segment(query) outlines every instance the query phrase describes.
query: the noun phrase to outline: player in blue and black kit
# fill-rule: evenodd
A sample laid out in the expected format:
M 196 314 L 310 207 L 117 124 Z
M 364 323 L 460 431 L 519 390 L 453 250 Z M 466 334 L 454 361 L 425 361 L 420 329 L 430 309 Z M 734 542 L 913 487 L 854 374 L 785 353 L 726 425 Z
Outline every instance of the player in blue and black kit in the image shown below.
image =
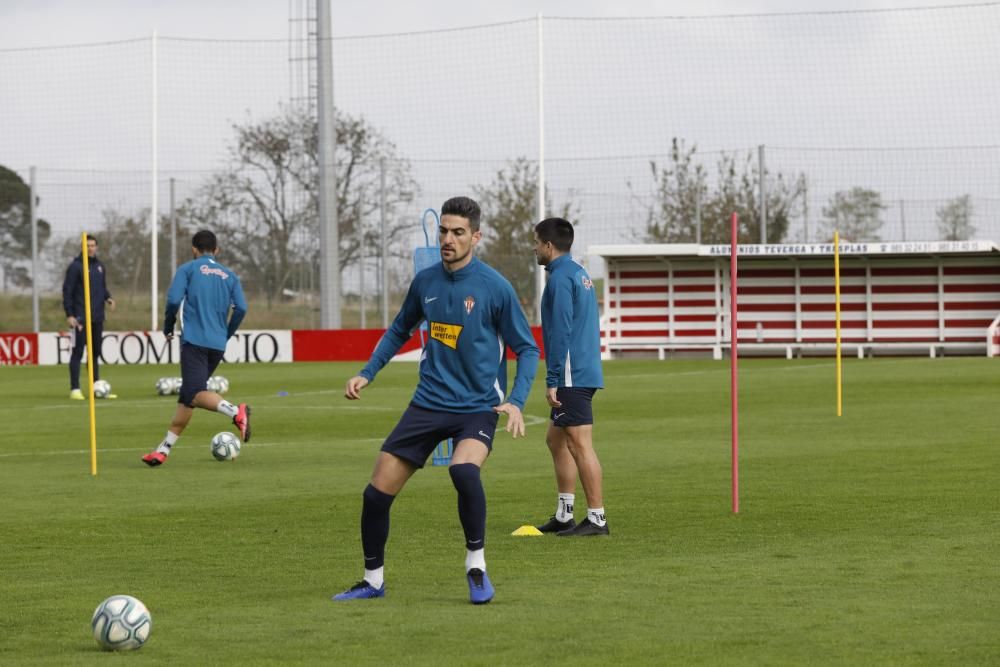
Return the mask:
M 420 361 L 418 385 L 408 408 L 383 444 L 369 484 L 364 491 L 361 519 L 361 537 L 364 559 L 364 578 L 350 589 L 333 597 L 334 601 L 384 597 L 385 591 L 383 568 L 391 504 L 411 476 L 422 467 L 437 444 L 451 437 L 455 445 L 448 472 L 458 493 L 458 511 L 466 542 L 465 570 L 472 604 L 488 603 L 495 593 L 486 571 L 485 552 L 486 499 L 479 472 L 491 450 L 499 414 L 507 414 L 506 430 L 516 437 L 524 435 L 523 408 L 537 368 L 539 352 L 512 285 L 496 271 L 474 257 L 473 250 L 481 238 L 479 205 L 468 197 L 455 197 L 443 203 L 439 229 L 441 263 L 416 274 L 398 315 L 376 347 L 367 365 L 346 383 L 345 397 L 353 401 L 399 350 L 422 320 L 427 322 L 429 339 Z M 506 345 L 517 354 L 517 370 L 512 390 L 507 396 Z
M 541 308 L 543 339 L 547 367 L 546 398 L 551 408 L 551 420 L 546 439 L 553 461 L 559 494 L 556 513 L 548 522 L 537 527 L 540 531 L 564 537 L 609 535 L 602 498 L 602 469 L 592 443 L 593 418 L 592 399 L 597 390 L 603 387 L 598 306 L 592 280 L 584 268 L 573 260 L 570 252 L 574 238 L 574 229 L 570 222 L 561 218 L 549 218 L 535 225 L 535 252 L 537 261 L 550 274 L 543 293 Z M 578 474 L 588 502 L 587 517 L 577 524 L 573 515 L 576 481 Z
M 221 413 L 231 418 L 239 430 L 244 443 L 250 439 L 250 408 L 245 404 L 233 405 L 218 394 L 207 390 L 207 381 L 222 360 L 227 342 L 236 332 L 247 311 L 247 305 L 239 278 L 233 271 L 216 260 L 217 238 L 211 231 L 201 230 L 192 237 L 193 260 L 179 267 L 168 291 L 163 332 L 170 341 L 182 302 L 184 307 L 180 362 L 182 374 L 182 384 L 176 412 L 165 437 L 156 450 L 142 457 L 143 462 L 152 467 L 164 464 L 173 446 L 189 422 L 195 407 Z

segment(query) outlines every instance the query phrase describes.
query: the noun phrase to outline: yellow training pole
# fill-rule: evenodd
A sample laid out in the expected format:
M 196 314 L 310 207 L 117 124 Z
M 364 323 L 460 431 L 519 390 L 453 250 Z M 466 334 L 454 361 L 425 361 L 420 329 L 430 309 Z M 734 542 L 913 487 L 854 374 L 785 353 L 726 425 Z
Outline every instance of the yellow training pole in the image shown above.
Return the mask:
M 839 235 L 838 231 L 834 231 L 834 261 L 835 295 L 835 321 L 836 343 L 836 369 L 837 417 L 842 416 L 842 366 L 841 343 L 841 320 L 840 297 L 840 274 L 839 251 Z
M 92 331 L 91 322 L 92 318 L 89 273 L 88 236 L 83 232 L 82 237 L 82 251 L 85 315 L 88 381 L 89 400 L 90 436 L 91 460 L 91 474 L 96 477 L 97 473 L 96 423 L 94 387 Z

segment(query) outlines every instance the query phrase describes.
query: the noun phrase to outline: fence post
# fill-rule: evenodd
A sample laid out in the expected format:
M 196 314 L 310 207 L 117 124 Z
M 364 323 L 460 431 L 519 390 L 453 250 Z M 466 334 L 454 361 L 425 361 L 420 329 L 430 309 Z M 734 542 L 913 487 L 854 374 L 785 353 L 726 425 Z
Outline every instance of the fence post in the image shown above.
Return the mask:
M 170 246 L 171 258 L 169 264 L 171 271 L 171 276 L 176 272 L 177 250 L 177 240 L 176 236 L 177 228 L 175 213 L 175 178 L 171 177 L 169 181 L 169 206 L 170 228 Z
M 29 171 L 29 191 L 30 201 L 29 205 L 31 234 L 31 271 L 32 293 L 33 331 L 37 334 L 40 330 L 40 323 L 38 273 L 38 247 L 36 178 L 36 169 L 33 165 Z
M 760 230 L 760 244 L 767 244 L 767 205 L 766 198 L 767 194 L 766 181 L 765 158 L 765 147 L 762 143 L 758 148 L 759 172 L 759 208 Z
M 380 184 L 380 236 L 382 240 L 381 247 L 381 264 L 380 268 L 381 284 L 382 328 L 388 329 L 388 304 L 389 292 L 387 278 L 387 256 L 388 238 L 386 234 L 386 174 L 385 157 L 379 160 Z

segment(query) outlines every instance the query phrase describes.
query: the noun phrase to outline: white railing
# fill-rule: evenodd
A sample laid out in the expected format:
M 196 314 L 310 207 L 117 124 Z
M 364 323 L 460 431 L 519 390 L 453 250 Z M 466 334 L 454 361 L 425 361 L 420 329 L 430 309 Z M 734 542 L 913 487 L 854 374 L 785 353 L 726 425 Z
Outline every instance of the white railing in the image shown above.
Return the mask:
M 1000 315 L 997 315 L 988 328 L 987 331 L 986 341 L 987 345 L 987 356 L 991 358 L 1000 354 L 1000 326 Z

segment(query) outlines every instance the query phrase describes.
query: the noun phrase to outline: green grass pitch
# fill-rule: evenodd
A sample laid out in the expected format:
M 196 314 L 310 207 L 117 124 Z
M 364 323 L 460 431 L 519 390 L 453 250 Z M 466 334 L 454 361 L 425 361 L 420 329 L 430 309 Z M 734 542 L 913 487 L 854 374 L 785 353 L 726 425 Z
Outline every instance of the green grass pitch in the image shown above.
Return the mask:
M 8 665 L 519 665 L 983 665 L 1000 663 L 1000 367 L 983 358 L 903 359 L 847 360 L 844 371 L 844 417 L 836 418 L 833 360 L 747 360 L 741 364 L 741 513 L 730 513 L 729 364 L 709 361 L 606 363 L 607 389 L 596 396 L 595 444 L 603 464 L 610 539 L 511 538 L 514 528 L 546 519 L 555 507 L 554 480 L 544 438 L 546 413 L 541 381 L 531 393 L 527 439 L 499 435 L 483 474 L 488 500 L 487 563 L 498 594 L 489 606 L 470 606 L 463 571 L 464 545 L 447 470 L 429 466 L 415 476 L 393 506 L 385 599 L 336 605 L 328 598 L 358 580 L 362 568 L 358 530 L 361 495 L 380 443 L 404 409 L 416 381 L 414 364 L 390 364 L 356 403 L 342 399 L 343 382 L 360 364 L 234 365 L 219 369 L 232 382 L 229 398 L 253 405 L 254 437 L 234 463 L 218 463 L 209 455 L 210 436 L 231 426 L 222 416 L 199 411 L 165 467 L 148 469 L 139 458 L 162 438 L 176 399 L 154 395 L 156 377 L 177 374 L 171 367 L 108 367 L 106 373 L 120 399 L 98 403 L 99 476 L 90 476 L 86 403 L 69 402 L 65 368 L 0 367 L 0 664 Z M 104 655 L 90 636 L 89 616 L 100 601 L 114 593 L 133 594 L 148 605 L 154 622 L 150 643 L 134 655 Z

